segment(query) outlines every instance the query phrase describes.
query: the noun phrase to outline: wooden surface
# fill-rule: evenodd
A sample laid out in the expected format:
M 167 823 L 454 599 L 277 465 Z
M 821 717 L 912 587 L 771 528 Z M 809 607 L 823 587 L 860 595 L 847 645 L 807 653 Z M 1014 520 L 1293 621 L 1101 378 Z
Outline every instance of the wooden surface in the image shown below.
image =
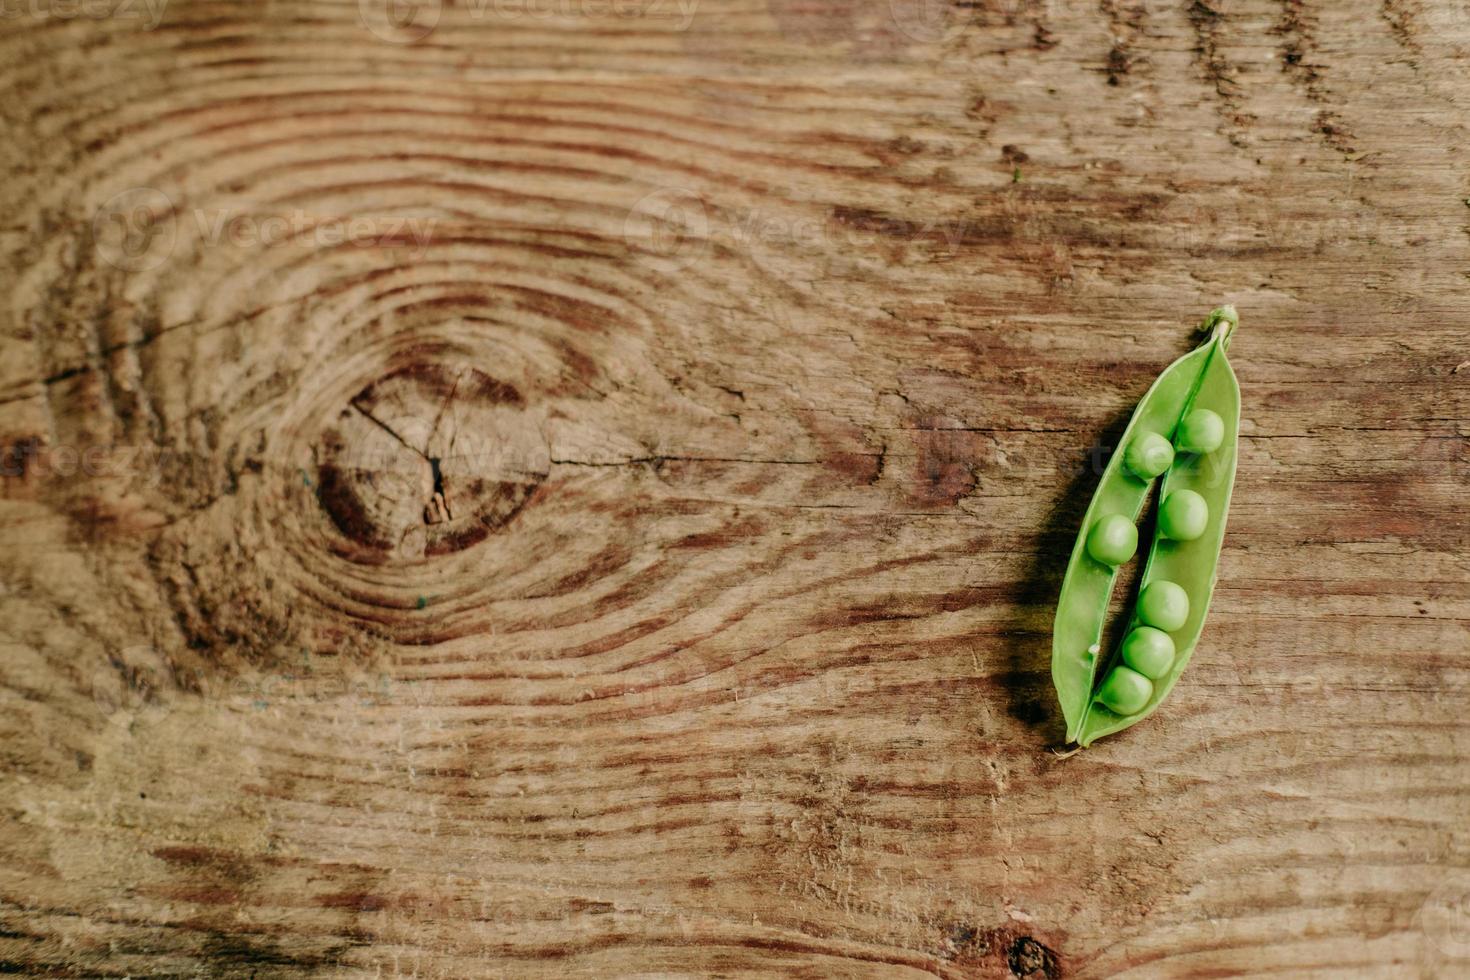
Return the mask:
M 1470 8 L 1457 0 L 992 0 L 947 6 L 922 0 L 459 0 L 397 13 L 379 2 L 8 4 L 0 31 L 3 143 L 0 573 L 0 970 L 48 976 L 1463 977 L 1470 971 L 1470 241 Z M 1244 394 L 1242 458 L 1214 607 L 1195 661 L 1164 710 L 1132 730 L 1061 760 L 1048 639 L 1060 571 L 1094 479 L 1090 456 L 1218 302 L 1243 314 L 1232 356 Z

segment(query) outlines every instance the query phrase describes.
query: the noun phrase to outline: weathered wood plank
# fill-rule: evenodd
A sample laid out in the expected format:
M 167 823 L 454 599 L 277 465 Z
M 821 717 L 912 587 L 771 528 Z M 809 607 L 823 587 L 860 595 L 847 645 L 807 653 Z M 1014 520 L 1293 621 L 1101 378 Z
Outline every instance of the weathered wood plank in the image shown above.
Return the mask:
M 1465 171 L 1470 13 L 1452 0 L 993 0 L 967 5 L 672 1 L 433 4 L 407 12 L 365 2 L 10 7 L 0 44 L 6 304 L 0 308 L 0 485 L 4 821 L 0 825 L 0 962 L 8 972 L 68 976 L 1455 976 L 1470 968 L 1470 523 L 1469 183 Z M 1101 451 L 1204 311 L 1228 300 L 1244 317 L 1232 357 L 1245 395 L 1241 465 L 1213 614 L 1192 667 L 1167 706 L 1145 724 L 1064 760 L 1048 672 L 1051 607 Z

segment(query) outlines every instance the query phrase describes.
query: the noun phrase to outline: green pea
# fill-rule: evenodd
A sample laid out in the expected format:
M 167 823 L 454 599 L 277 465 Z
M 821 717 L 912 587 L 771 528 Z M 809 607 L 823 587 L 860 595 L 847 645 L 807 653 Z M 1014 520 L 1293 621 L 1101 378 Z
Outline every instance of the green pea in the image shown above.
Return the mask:
M 1172 464 L 1175 455 L 1174 448 L 1165 437 L 1156 432 L 1144 432 L 1130 442 L 1124 454 L 1124 462 L 1128 469 L 1137 476 L 1147 482 L 1165 472 Z
M 1224 441 L 1225 428 L 1223 419 L 1215 412 L 1208 409 L 1196 409 L 1184 416 L 1179 425 L 1176 435 L 1176 444 L 1180 451 L 1195 453 L 1211 453 L 1218 449 Z
M 1173 665 L 1176 649 L 1175 645 L 1169 634 L 1149 626 L 1140 626 L 1129 633 L 1122 644 L 1121 655 L 1124 663 L 1151 680 L 1157 680 L 1165 676 Z
M 1153 682 L 1140 673 L 1125 666 L 1121 666 L 1114 669 L 1104 681 L 1098 692 L 1097 699 L 1107 708 L 1119 715 L 1128 716 L 1138 713 L 1148 704 L 1153 694 Z
M 1087 552 L 1096 560 L 1113 568 L 1128 562 L 1136 553 L 1138 541 L 1137 527 L 1133 522 L 1119 514 L 1111 514 L 1098 519 L 1087 538 Z
M 1178 489 L 1168 494 L 1161 503 L 1158 518 L 1158 530 L 1164 537 L 1180 541 L 1193 541 L 1203 534 L 1208 523 L 1209 511 L 1207 503 L 1199 493 L 1189 489 Z
M 1140 594 L 1137 613 L 1139 619 L 1147 625 L 1169 632 L 1180 629 L 1189 618 L 1189 597 L 1182 587 L 1171 581 L 1157 580 L 1148 584 Z

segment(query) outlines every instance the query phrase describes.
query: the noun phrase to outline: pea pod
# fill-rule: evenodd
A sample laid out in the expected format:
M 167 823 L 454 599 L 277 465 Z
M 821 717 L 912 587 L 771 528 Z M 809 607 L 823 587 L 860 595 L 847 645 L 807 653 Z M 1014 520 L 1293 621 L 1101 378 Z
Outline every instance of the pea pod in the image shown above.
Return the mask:
M 1144 719 L 1168 696 L 1198 642 L 1212 591 L 1234 477 L 1239 419 L 1239 390 L 1225 354 L 1238 317 L 1231 307 L 1213 311 L 1203 326 L 1212 333 L 1206 343 L 1172 363 L 1143 397 L 1101 477 L 1078 535 L 1063 582 L 1054 624 L 1052 674 L 1067 726 L 1067 739 L 1083 746 Z M 1135 525 L 1157 476 L 1163 475 L 1158 517 L 1137 601 L 1119 649 L 1104 657 L 1100 645 L 1118 568 L 1134 555 L 1121 524 Z

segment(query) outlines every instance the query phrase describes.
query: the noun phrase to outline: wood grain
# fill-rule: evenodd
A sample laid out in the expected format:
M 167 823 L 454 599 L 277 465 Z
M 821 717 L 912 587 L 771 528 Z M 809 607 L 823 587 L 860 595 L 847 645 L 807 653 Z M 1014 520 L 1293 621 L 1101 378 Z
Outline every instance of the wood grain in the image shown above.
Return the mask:
M 35 976 L 1455 977 L 1470 971 L 1470 433 L 1469 10 L 1453 0 L 981 0 L 975 3 L 682 0 L 383 3 L 24 3 L 4 8 L 0 244 L 10 289 L 0 313 L 1 611 L 0 969 Z M 1154 375 L 1190 345 L 1190 324 L 1222 301 L 1243 313 L 1233 357 L 1245 400 L 1240 470 L 1212 616 L 1190 671 L 1154 719 L 1065 760 L 1047 666 L 1058 577 L 1108 443 Z

